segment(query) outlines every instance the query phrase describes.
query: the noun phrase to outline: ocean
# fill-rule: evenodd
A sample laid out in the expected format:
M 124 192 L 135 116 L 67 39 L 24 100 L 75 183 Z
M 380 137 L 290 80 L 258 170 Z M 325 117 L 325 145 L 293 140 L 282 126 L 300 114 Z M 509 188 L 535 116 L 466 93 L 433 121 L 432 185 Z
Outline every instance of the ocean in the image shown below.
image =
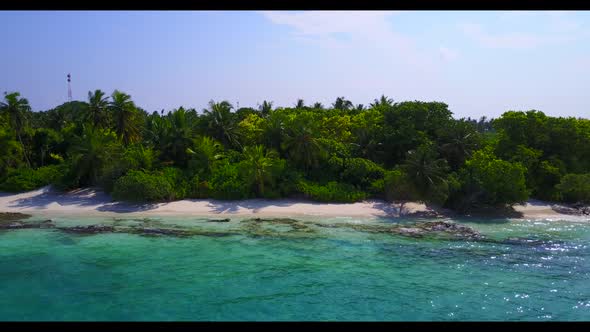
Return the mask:
M 577 321 L 590 320 L 590 223 L 550 220 L 454 220 L 477 230 L 495 242 L 408 237 L 382 233 L 370 233 L 344 227 L 317 227 L 312 223 L 306 224 L 305 232 L 282 225 L 269 225 L 265 231 L 248 229 L 236 218 L 226 223 L 209 222 L 199 217 L 164 217 L 149 219 L 152 224 L 201 231 L 193 236 L 147 235 L 124 233 L 77 234 L 54 229 L 0 230 L 0 321 L 11 321 Z M 144 222 L 140 220 L 69 216 L 52 218 L 58 227 L 101 223 L 131 226 Z M 415 221 L 402 219 L 316 218 L 315 222 L 340 223 L 411 223 Z M 520 241 L 501 241 L 517 237 Z

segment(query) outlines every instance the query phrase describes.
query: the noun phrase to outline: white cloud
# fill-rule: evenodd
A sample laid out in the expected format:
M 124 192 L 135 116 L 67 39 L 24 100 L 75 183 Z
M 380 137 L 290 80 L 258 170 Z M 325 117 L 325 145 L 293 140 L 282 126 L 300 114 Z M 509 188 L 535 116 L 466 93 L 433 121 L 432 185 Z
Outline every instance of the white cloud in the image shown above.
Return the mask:
M 377 32 L 379 33 L 390 32 L 389 27 L 383 25 L 387 25 L 386 19 L 396 12 L 374 11 L 309 11 L 307 12 L 294 13 L 276 12 L 262 12 L 262 14 L 274 23 L 288 25 L 296 29 L 298 34 L 305 35 L 327 37 L 331 34 L 340 32 L 358 34 L 365 34 L 368 32 Z
M 483 30 L 482 25 L 478 24 L 467 23 L 459 25 L 465 34 L 475 40 L 483 46 L 493 48 L 512 48 L 519 49 L 532 48 L 538 46 L 545 41 L 538 36 L 529 34 L 521 33 L 499 34 L 495 35 Z
M 481 24 L 465 23 L 458 25 L 464 34 L 471 38 L 484 47 L 493 48 L 529 49 L 547 45 L 553 45 L 573 41 L 579 39 L 587 34 L 580 29 L 581 25 L 578 21 L 574 20 L 567 12 L 506 12 L 499 15 L 500 22 L 499 26 L 505 27 L 515 23 L 521 23 L 525 20 L 535 19 L 549 32 L 537 33 L 524 32 L 496 33 L 491 32 Z
M 508 11 L 500 14 L 499 17 L 503 24 L 515 22 L 521 22 L 527 19 L 536 19 L 540 20 L 550 28 L 557 31 L 573 31 L 578 29 L 581 27 L 581 23 L 573 18 L 572 18 L 570 13 L 566 11 Z
M 289 12 L 266 12 L 261 13 L 273 23 L 288 26 L 294 29 L 294 34 L 297 39 L 316 43 L 323 47 L 337 49 L 362 47 L 371 50 L 375 50 L 389 53 L 401 58 L 406 63 L 425 67 L 426 58 L 417 49 L 413 40 L 406 36 L 395 32 L 389 19 L 397 13 L 393 11 L 310 11 L 293 13 Z M 345 34 L 347 38 L 336 38 L 337 34 Z

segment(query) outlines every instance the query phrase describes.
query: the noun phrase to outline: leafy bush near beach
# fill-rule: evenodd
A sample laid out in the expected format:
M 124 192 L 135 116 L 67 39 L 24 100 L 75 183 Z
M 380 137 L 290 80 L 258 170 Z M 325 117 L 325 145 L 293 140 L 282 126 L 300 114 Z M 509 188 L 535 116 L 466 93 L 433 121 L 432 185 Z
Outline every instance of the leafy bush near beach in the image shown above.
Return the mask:
M 2 183 L 0 183 L 0 190 L 11 192 L 19 192 L 28 191 L 40 188 L 53 183 L 61 177 L 64 169 L 59 165 L 50 165 L 34 169 L 22 168 L 9 171 L 6 177 Z
M 383 182 L 383 186 L 385 194 L 385 198 L 390 201 L 406 201 L 417 200 L 419 199 L 419 195 L 417 190 L 408 177 L 406 173 L 398 169 L 387 172 L 384 178 Z
M 186 198 L 190 190 L 189 182 L 181 169 L 174 167 L 166 167 L 154 173 L 157 174 L 170 183 L 173 189 L 174 195 L 174 199 L 178 199 L 177 200 Z
M 385 180 L 386 179 L 382 178 L 371 182 L 371 183 L 368 189 L 368 193 L 372 196 L 377 198 L 384 199 L 385 197 Z
M 340 183 L 333 181 L 329 182 L 325 185 L 305 181 L 301 181 L 299 184 L 300 191 L 308 198 L 322 202 L 340 202 L 344 203 L 361 201 L 367 198 L 367 193 L 359 190 L 353 185 L 345 183 Z
M 200 199 L 208 198 L 211 195 L 208 181 L 200 179 L 199 175 L 194 175 L 188 182 L 188 187 L 187 198 Z
M 209 183 L 211 190 L 211 197 L 217 199 L 229 200 L 238 199 L 245 199 L 251 197 L 251 191 L 249 185 L 240 177 L 239 173 L 238 164 L 223 163 L 217 166 L 213 175 Z
M 342 178 L 347 180 L 348 183 L 365 187 L 370 185 L 370 183 L 384 177 L 384 169 L 380 166 L 373 162 L 367 159 L 361 158 L 347 158 L 344 162 L 344 168 L 342 172 Z
M 526 187 L 525 180 L 525 167 L 520 163 L 513 163 L 497 158 L 489 148 L 484 150 L 476 151 L 460 171 L 459 177 L 461 184 L 461 188 L 454 191 L 451 200 L 455 209 L 464 210 L 479 206 L 490 206 L 511 205 L 522 202 L 528 199 L 529 192 Z
M 143 146 L 135 144 L 126 148 L 122 153 L 114 158 L 111 158 L 111 162 L 104 166 L 99 179 L 98 183 L 106 193 L 111 193 L 114 187 L 115 182 L 122 176 L 126 174 L 130 170 L 134 169 L 148 171 L 152 170 L 155 163 L 154 151 L 150 148 L 144 148 Z
M 556 187 L 560 194 L 562 198 L 565 202 L 576 203 L 583 203 L 590 204 L 590 173 L 586 174 L 568 174 L 563 177 L 560 182 Z
M 60 165 L 60 173 L 58 177 L 54 180 L 52 184 L 54 188 L 60 190 L 65 191 L 74 189 L 79 187 L 79 183 L 75 166 L 71 160 L 67 160 Z
M 281 197 L 289 197 L 300 194 L 299 186 L 299 182 L 304 178 L 303 174 L 295 169 L 287 167 L 285 171 L 281 175 L 277 182 L 276 188 L 275 192 L 279 192 Z M 270 196 L 265 198 L 271 198 Z
M 173 186 L 168 179 L 158 174 L 145 173 L 144 171 L 132 170 L 115 182 L 114 189 L 111 196 L 116 200 L 135 202 L 147 202 L 168 201 L 176 198 Z

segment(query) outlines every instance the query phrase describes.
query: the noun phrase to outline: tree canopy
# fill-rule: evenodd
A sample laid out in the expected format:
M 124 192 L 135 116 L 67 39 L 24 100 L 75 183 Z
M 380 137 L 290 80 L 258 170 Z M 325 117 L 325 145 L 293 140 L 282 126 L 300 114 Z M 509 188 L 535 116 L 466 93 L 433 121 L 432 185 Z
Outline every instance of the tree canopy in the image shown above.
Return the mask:
M 399 101 L 383 95 L 366 106 L 339 96 L 329 107 L 299 99 L 290 107 L 277 107 L 272 101 L 264 100 L 255 108 L 245 107 L 236 109 L 227 101 L 211 101 L 203 111 L 181 107 L 149 113 L 137 106 L 130 95 L 116 89 L 110 96 L 98 89 L 88 92 L 88 100 L 68 102 L 46 111 L 32 111 L 27 100 L 18 93 L 5 93 L 0 106 L 0 190 L 21 191 L 49 184 L 65 189 L 98 185 L 118 199 L 137 201 L 158 201 L 190 197 L 229 199 L 257 197 L 305 197 L 322 201 L 355 201 L 373 197 L 394 200 L 419 200 L 460 210 L 484 206 L 504 206 L 522 202 L 530 197 L 571 202 L 588 202 L 590 169 L 590 120 L 579 118 L 550 117 L 539 111 L 509 111 L 495 119 L 454 119 L 447 104 L 441 102 Z

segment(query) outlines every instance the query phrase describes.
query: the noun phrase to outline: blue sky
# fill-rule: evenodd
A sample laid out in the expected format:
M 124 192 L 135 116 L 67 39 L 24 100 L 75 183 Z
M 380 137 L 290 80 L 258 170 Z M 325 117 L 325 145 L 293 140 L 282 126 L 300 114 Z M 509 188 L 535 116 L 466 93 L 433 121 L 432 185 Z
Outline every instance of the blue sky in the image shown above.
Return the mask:
M 176 108 L 180 106 L 203 109 L 209 100 L 227 100 L 235 105 L 255 107 L 264 100 L 273 100 L 276 106 L 291 106 L 299 97 L 310 103 L 318 101 L 328 105 L 339 95 L 366 105 L 383 93 L 396 101 L 413 100 L 446 102 L 456 117 L 498 116 L 505 111 L 537 109 L 554 116 L 590 116 L 590 12 L 399 11 L 395 12 L 372 11 L 364 12 L 347 11 L 271 12 L 248 11 L 82 12 L 6 12 L 0 12 L 0 29 L 3 33 L 0 57 L 0 91 L 18 91 L 29 100 L 34 110 L 46 110 L 67 101 L 66 73 L 72 73 L 73 99 L 85 101 L 89 90 L 100 89 L 110 93 L 116 88 L 129 93 L 138 105 L 149 111 Z

